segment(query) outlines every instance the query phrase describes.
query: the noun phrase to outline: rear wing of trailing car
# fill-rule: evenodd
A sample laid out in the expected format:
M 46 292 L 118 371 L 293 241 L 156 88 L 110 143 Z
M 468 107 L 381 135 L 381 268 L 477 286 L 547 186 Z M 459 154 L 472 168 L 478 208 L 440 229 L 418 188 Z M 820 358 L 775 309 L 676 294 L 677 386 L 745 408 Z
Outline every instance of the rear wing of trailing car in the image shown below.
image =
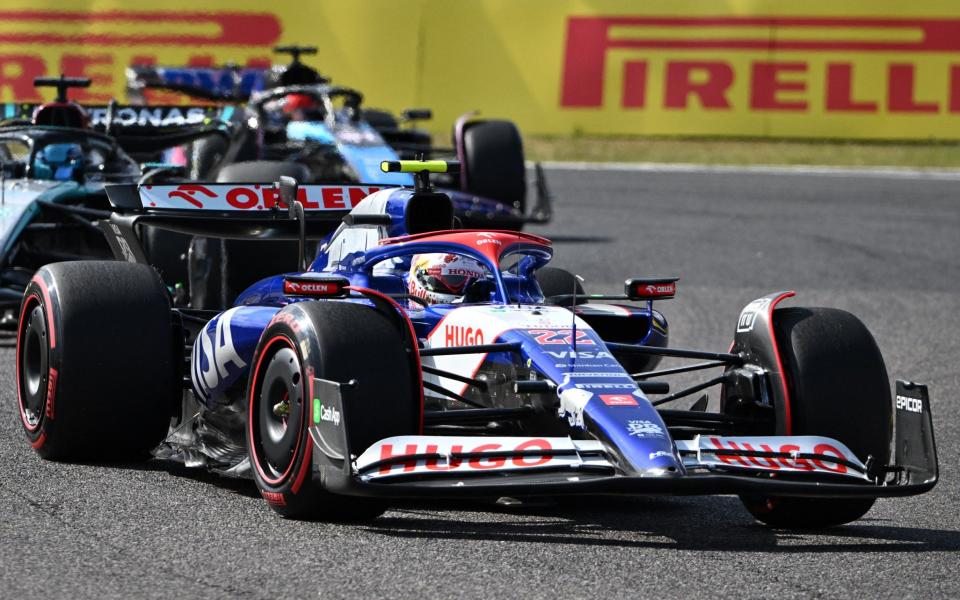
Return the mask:
M 270 183 L 191 183 L 176 184 L 116 184 L 104 186 L 115 213 L 99 223 L 116 257 L 129 262 L 147 262 L 138 234 L 140 226 L 149 226 L 190 235 L 219 238 L 284 240 L 319 239 L 334 230 L 360 201 L 368 195 L 391 186 L 340 184 L 307 184 L 293 187 L 284 194 L 278 185 Z M 284 197 L 296 198 L 297 213 L 293 212 Z
M 128 100 L 135 102 L 146 102 L 145 90 L 159 90 L 184 94 L 194 98 L 214 101 L 239 103 L 247 101 L 253 93 L 264 89 L 266 78 L 270 69 L 251 67 L 134 66 L 126 68 L 127 92 Z
M 100 105 L 83 105 L 89 119 L 88 125 L 95 131 L 109 133 L 113 130 L 161 130 L 184 127 L 208 125 L 218 122 L 229 122 L 235 114 L 235 108 L 230 106 L 198 105 L 164 105 L 144 106 L 113 103 Z M 7 103 L 0 105 L 0 123 L 24 124 L 32 119 L 34 111 L 42 105 L 27 103 Z
M 232 106 L 184 106 L 170 105 L 144 106 L 122 105 L 115 102 L 107 105 L 87 105 L 83 107 L 89 119 L 88 126 L 94 131 L 112 136 L 125 151 L 133 154 L 154 152 L 189 143 L 197 139 L 211 135 L 221 135 L 229 138 L 238 127 L 240 115 Z M 34 112 L 40 105 L 25 103 L 7 103 L 0 106 L 0 125 L 31 125 Z

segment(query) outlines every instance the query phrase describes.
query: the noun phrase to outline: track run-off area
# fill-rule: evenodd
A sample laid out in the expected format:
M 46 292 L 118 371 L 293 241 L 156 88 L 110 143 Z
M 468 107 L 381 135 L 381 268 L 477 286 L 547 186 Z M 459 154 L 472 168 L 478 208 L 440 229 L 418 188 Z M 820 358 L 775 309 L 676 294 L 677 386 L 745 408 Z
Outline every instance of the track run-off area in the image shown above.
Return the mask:
M 929 383 L 942 478 L 933 492 L 915 498 L 880 500 L 863 520 L 821 533 L 774 531 L 755 523 L 736 497 L 591 498 L 512 505 L 473 503 L 404 503 L 368 525 L 345 525 L 286 521 L 273 514 L 250 481 L 227 480 L 156 461 L 140 465 L 83 465 L 42 462 L 24 440 L 16 412 L 13 338 L 0 339 L 0 565 L 0 598 L 159 597 L 397 597 L 404 598 L 709 597 L 960 597 L 960 394 L 960 178 L 940 173 L 838 170 L 594 168 L 581 165 L 550 165 L 546 171 L 555 199 L 555 222 L 529 230 L 555 240 L 555 264 L 582 275 L 588 292 L 620 292 L 627 277 L 680 275 L 677 298 L 659 305 L 670 321 L 672 345 L 725 351 L 741 308 L 754 298 L 780 289 L 798 292 L 786 306 L 834 306 L 858 315 L 874 333 L 891 376 Z M 91 352 L 123 352 L 123 348 L 90 348 Z

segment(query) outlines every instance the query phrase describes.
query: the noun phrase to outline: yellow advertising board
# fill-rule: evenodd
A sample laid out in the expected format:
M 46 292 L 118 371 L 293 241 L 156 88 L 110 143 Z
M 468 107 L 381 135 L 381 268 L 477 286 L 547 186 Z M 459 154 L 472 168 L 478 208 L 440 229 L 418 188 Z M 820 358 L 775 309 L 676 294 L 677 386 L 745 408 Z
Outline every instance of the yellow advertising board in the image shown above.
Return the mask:
M 564 134 L 729 135 L 804 137 L 917 139 L 960 139 L 960 4 L 954 0 L 918 0 L 910 3 L 863 0 L 810 0 L 799 4 L 772 0 L 684 0 L 641 2 L 630 0 L 275 0 L 271 2 L 240 0 L 145 0 L 135 3 L 107 0 L 5 0 L 0 11 L 0 101 L 36 101 L 39 97 L 30 83 L 34 76 L 63 73 L 90 76 L 94 84 L 77 98 L 96 103 L 123 96 L 125 66 L 133 64 L 207 65 L 271 63 L 271 47 L 281 43 L 311 44 L 320 48 L 312 63 L 337 83 L 361 89 L 368 105 L 395 109 L 424 106 L 435 110 L 434 130 L 447 131 L 457 114 L 478 108 L 484 115 L 513 118 L 526 133 Z

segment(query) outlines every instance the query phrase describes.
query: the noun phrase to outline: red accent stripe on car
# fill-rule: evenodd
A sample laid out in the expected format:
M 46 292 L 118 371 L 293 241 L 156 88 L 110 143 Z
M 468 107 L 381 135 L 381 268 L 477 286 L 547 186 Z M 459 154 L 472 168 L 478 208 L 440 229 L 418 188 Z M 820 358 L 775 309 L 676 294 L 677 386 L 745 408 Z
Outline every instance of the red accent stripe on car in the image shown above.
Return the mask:
M 255 420 L 253 414 L 255 407 L 254 399 L 256 391 L 257 378 L 260 372 L 260 367 L 264 357 L 268 355 L 268 351 L 274 343 L 282 342 L 297 353 L 296 345 L 285 335 L 277 335 L 268 341 L 261 352 L 251 377 L 250 396 L 248 400 L 248 428 L 250 444 L 254 444 L 253 425 Z M 267 475 L 259 461 L 256 448 L 252 446 L 251 453 L 254 465 L 262 479 L 269 485 L 281 485 L 287 479 L 295 463 L 294 459 L 287 468 L 279 477 L 273 478 Z M 306 409 L 300 411 L 300 419 L 297 425 L 298 429 L 303 429 L 303 421 Z M 303 438 L 301 434 L 297 439 L 297 445 L 292 456 L 296 457 Z
M 312 469 L 312 443 L 307 442 L 300 468 L 291 487 L 291 491 L 294 495 L 298 493 L 307 475 Z M 314 396 L 314 370 L 309 367 L 305 369 L 305 378 L 307 382 L 306 388 L 308 393 L 304 403 L 304 409 L 306 416 L 306 422 L 309 424 L 311 420 L 310 416 L 313 409 L 312 405 Z

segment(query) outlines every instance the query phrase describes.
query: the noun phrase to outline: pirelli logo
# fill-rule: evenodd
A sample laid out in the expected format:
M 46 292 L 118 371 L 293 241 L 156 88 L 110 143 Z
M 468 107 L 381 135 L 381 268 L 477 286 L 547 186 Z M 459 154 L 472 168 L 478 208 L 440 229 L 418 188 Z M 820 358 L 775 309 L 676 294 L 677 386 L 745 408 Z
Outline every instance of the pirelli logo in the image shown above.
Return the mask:
M 561 109 L 591 109 L 615 107 L 630 110 L 683 110 L 694 107 L 710 111 L 776 111 L 784 113 L 810 112 L 843 114 L 872 113 L 935 115 L 960 113 L 960 19 L 849 18 L 835 17 L 693 17 L 571 16 L 567 22 L 560 100 Z
M 280 41 L 283 32 L 280 17 L 272 12 L 227 10 L 181 11 L 166 9 L 142 10 L 11 10 L 0 8 L 0 101 L 39 102 L 44 99 L 32 83 L 34 78 L 64 73 L 69 76 L 88 77 L 93 81 L 90 89 L 71 91 L 71 99 L 89 103 L 106 103 L 123 88 L 123 68 L 129 65 L 150 65 L 173 59 L 174 63 L 200 67 L 221 64 L 227 60 L 253 67 L 269 67 L 271 47 Z M 179 98 L 168 95 L 151 99 L 155 102 L 174 104 Z

